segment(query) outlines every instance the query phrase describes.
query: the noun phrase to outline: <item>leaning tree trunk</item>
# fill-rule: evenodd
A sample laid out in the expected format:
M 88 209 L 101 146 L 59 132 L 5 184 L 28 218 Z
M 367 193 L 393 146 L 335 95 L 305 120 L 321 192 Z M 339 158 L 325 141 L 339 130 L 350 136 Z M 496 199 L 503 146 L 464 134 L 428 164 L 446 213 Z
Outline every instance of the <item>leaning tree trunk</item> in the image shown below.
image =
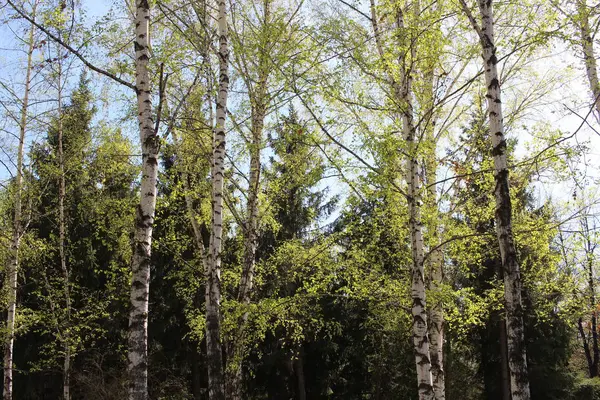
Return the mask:
M 495 198 L 496 207 L 495 214 L 496 231 L 499 244 L 504 276 L 504 285 L 507 337 L 512 400 L 530 400 L 530 394 L 526 352 L 524 337 L 523 310 L 521 297 L 522 285 L 518 260 L 512 225 L 512 208 L 509 185 L 509 172 L 506 151 L 507 146 L 504 132 L 500 84 L 497 66 L 497 60 L 493 26 L 494 22 L 492 0 L 479 0 L 479 7 L 481 16 L 482 26 L 478 24 L 464 0 L 459 0 L 463 9 L 480 39 L 484 64 L 490 133 L 492 145 L 492 154 L 494 162 Z
M 129 318 L 128 351 L 129 395 L 130 400 L 144 400 L 148 399 L 147 384 L 148 367 L 147 344 L 148 334 L 147 329 L 152 233 L 154 221 L 156 204 L 159 142 L 156 130 L 153 125 L 150 80 L 148 68 L 149 56 L 149 34 L 150 12 L 148 0 L 136 0 L 135 31 L 135 51 L 137 110 L 142 154 L 142 172 L 140 192 L 140 202 L 136 211 L 135 222 L 134 245 L 132 261 L 132 276 L 130 298 L 131 306 Z
M 600 122 L 600 83 L 598 78 L 597 61 L 594 52 L 594 41 L 592 35 L 592 31 L 589 24 L 589 11 L 585 0 L 579 0 L 577 7 L 578 7 L 579 31 L 586 72 L 588 79 L 596 113 L 596 117 Z
M 221 317 L 220 308 L 221 292 L 220 281 L 223 223 L 224 160 L 226 144 L 225 125 L 227 111 L 227 101 L 229 86 L 229 60 L 227 6 L 225 0 L 219 0 L 218 5 L 219 59 L 219 84 L 216 107 L 216 124 L 214 134 L 212 163 L 211 167 L 212 187 L 212 222 L 210 244 L 206 275 L 206 337 L 208 372 L 208 391 L 210 400 L 225 400 L 225 395 L 222 347 L 220 333 Z
M 6 272 L 7 300 L 8 305 L 7 310 L 6 337 L 4 345 L 4 362 L 3 366 L 4 372 L 3 400 L 12 400 L 13 388 L 13 349 L 15 337 L 15 326 L 19 256 L 19 250 L 23 227 L 22 220 L 23 165 L 25 135 L 26 131 L 32 64 L 32 56 L 35 48 L 34 37 L 35 28 L 32 24 L 29 32 L 25 84 L 19 127 L 19 142 L 17 158 L 17 168 L 15 180 L 14 208 L 13 231 Z M 35 20 L 35 13 L 38 2 L 34 2 L 32 16 Z

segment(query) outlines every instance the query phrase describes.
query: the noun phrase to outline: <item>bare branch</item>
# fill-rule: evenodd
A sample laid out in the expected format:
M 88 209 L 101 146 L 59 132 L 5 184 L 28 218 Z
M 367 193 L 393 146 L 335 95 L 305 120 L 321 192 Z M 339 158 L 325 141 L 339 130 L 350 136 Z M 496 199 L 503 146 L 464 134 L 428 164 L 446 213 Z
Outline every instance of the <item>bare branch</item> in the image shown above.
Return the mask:
M 55 42 L 59 44 L 78 58 L 89 68 L 94 71 L 112 79 L 113 80 L 135 91 L 136 89 L 135 85 L 130 83 L 107 71 L 96 66 L 89 61 L 78 51 L 53 34 L 46 28 L 38 23 L 17 7 L 11 0 L 7 0 L 7 2 L 21 17 L 25 19 L 47 35 Z

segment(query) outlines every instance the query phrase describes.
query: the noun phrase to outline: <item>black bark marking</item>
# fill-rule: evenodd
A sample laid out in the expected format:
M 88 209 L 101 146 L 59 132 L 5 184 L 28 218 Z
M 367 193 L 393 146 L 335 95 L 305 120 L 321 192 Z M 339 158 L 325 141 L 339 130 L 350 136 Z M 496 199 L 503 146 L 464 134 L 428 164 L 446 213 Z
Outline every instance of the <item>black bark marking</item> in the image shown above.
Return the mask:
M 506 139 L 502 139 L 497 145 L 493 147 L 492 152 L 492 156 L 497 157 L 503 155 L 507 146 Z M 508 179 L 508 170 L 502 170 L 507 172 L 506 173 L 506 179 Z M 503 172 L 501 171 L 501 172 L 499 174 Z

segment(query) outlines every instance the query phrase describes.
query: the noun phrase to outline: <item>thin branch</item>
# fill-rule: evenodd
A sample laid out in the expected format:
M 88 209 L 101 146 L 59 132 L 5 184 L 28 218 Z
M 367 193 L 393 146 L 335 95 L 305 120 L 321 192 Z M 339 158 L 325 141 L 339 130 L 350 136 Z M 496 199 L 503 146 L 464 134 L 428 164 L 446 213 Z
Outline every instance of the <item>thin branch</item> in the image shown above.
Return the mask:
M 113 80 L 135 91 L 136 87 L 132 84 L 103 69 L 96 66 L 90 62 L 78 51 L 53 34 L 46 28 L 35 21 L 16 6 L 11 0 L 7 0 L 7 2 L 21 17 L 25 19 L 47 35 L 54 41 L 66 49 L 78 58 L 89 68 L 94 71 L 112 79 Z
M 166 89 L 167 81 L 169 76 L 168 74 L 164 75 L 164 63 L 160 63 L 159 87 L 159 101 L 157 109 L 157 115 L 154 129 L 155 135 L 157 134 L 160 126 L 162 110 L 164 100 L 166 93 Z

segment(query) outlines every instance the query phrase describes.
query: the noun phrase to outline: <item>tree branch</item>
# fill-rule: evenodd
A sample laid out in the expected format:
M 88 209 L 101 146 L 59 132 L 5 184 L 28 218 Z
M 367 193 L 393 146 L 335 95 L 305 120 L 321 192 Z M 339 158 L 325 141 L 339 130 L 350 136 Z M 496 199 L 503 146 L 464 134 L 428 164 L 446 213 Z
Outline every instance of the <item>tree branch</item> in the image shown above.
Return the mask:
M 25 19 L 47 35 L 55 42 L 59 44 L 78 58 L 90 69 L 111 79 L 135 91 L 136 86 L 122 79 L 111 73 L 96 66 L 90 62 L 78 51 L 53 34 L 46 28 L 38 23 L 17 7 L 11 0 L 7 0 L 7 2 L 21 17 Z

